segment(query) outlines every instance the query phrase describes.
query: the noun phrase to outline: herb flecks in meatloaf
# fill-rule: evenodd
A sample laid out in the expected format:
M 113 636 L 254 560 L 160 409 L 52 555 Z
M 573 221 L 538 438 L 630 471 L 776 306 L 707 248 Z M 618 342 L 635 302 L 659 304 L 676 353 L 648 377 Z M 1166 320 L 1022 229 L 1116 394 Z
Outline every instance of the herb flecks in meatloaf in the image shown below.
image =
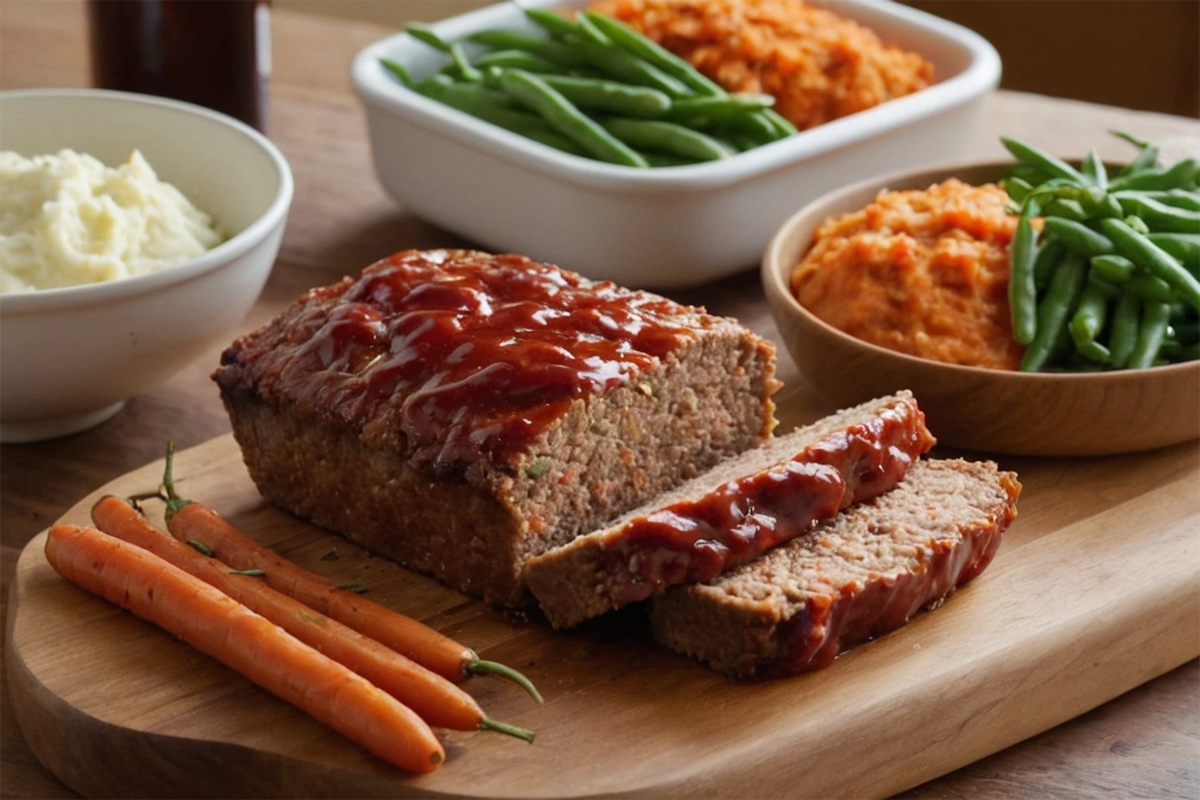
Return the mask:
M 360 276 L 312 290 L 271 322 L 227 348 L 216 377 L 251 474 L 264 496 L 291 512 L 492 602 L 512 605 L 526 600 L 518 573 L 526 556 L 567 541 L 767 437 L 774 424 L 771 396 L 776 390 L 773 347 L 734 321 L 649 294 L 595 281 L 519 256 L 442 250 L 401 252 L 366 269 Z

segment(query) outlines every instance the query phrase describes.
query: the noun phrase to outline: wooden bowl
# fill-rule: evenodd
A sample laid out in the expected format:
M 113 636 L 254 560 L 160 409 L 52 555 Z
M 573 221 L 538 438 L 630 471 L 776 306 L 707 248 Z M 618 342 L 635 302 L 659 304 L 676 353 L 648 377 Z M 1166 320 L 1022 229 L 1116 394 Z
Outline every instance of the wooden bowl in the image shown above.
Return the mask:
M 841 408 L 901 389 L 911 389 L 927 416 L 929 427 L 942 445 L 987 453 L 1052 456 L 1086 456 L 1147 450 L 1200 438 L 1200 361 L 1146 369 L 1074 374 L 1025 373 L 946 364 L 899 353 L 859 340 L 826 324 L 800 305 L 788 289 L 791 272 L 808 249 L 816 226 L 831 216 L 863 209 L 881 190 L 925 188 L 954 176 L 973 185 L 997 181 L 1009 163 L 996 162 L 908 171 L 857 183 L 823 196 L 791 216 L 776 233 L 764 254 L 761 273 L 764 289 L 782 339 L 800 371 L 829 405 Z

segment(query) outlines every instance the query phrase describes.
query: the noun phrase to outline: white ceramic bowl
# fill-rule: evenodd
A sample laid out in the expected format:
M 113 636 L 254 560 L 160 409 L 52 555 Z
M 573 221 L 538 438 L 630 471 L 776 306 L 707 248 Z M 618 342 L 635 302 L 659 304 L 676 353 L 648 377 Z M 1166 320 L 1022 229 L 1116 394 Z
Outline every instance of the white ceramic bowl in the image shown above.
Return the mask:
M 163 180 L 173 184 L 214 219 L 228 239 L 203 255 L 159 272 L 111 282 L 0 296 L 0 442 L 34 441 L 84 430 L 114 415 L 125 401 L 172 374 L 228 333 L 256 301 L 271 270 L 281 240 L 293 191 L 292 174 L 283 156 L 264 136 L 232 118 L 197 106 L 154 97 L 105 91 L 64 89 L 0 92 L 0 148 L 31 156 L 70 148 L 93 155 L 110 166 L 123 162 L 136 147 Z
M 365 106 L 376 170 L 385 189 L 411 212 L 494 251 L 509 251 L 552 262 L 597 279 L 610 279 L 626 285 L 659 288 L 690 286 L 754 266 L 772 233 L 795 208 L 839 185 L 893 169 L 965 155 L 988 92 L 999 82 L 1000 57 L 984 39 L 965 28 L 897 4 L 875 0 L 824 0 L 820 3 L 875 30 L 886 41 L 917 51 L 934 63 L 939 82 L 924 90 L 717 163 L 643 170 L 597 162 L 558 151 L 483 122 L 405 89 L 378 64 L 382 55 L 406 65 L 417 79 L 439 69 L 445 56 L 403 33 L 366 47 L 353 61 L 352 81 Z M 533 30 L 517 3 L 507 2 L 442 21 L 430 27 L 447 40 L 459 40 L 472 32 L 493 27 Z M 556 5 L 545 0 L 533 0 L 528 6 Z M 571 0 L 566 6 L 580 7 L 584 0 Z

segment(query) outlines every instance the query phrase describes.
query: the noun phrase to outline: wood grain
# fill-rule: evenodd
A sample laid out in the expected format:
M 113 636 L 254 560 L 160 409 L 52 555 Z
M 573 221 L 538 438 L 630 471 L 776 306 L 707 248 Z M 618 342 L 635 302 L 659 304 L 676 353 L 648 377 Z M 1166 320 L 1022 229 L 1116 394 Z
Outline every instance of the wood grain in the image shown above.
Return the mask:
M 374 177 L 360 109 L 348 86 L 348 64 L 359 48 L 392 32 L 388 28 L 290 13 L 277 8 L 272 13 L 274 68 L 271 80 L 270 135 L 294 168 L 298 189 L 282 251 L 266 293 L 242 329 L 255 325 L 303 290 L 360 268 L 372 259 L 404 247 L 456 246 L 462 241 L 408 215 L 385 196 Z M 1200 665 L 1195 660 L 1081 717 L 912 790 L 908 797 L 1084 797 L 1108 790 L 1116 796 L 1200 797 Z M 186 449 L 229 431 L 229 426 L 208 376 L 216 359 L 215 351 L 184 367 L 179 374 L 130 402 L 118 416 L 98 428 L 58 441 L 0 447 L 0 604 L 6 616 L 20 551 L 30 540 L 82 498 L 108 482 L 159 457 L 168 437 Z M 1197 133 L 1196 121 L 1003 91 L 992 99 L 972 152 L 981 159 L 1004 157 L 996 137 L 1002 132 L 1029 138 L 1065 157 L 1080 157 L 1098 140 L 1105 158 L 1122 158 L 1126 149 L 1100 134 L 1110 128 L 1138 131 L 1149 138 Z M 4 0 L 0 20 L 0 88 L 88 85 L 83 8 L 80 0 Z M 0 798 L 64 798 L 78 795 L 39 763 L 17 724 L 9 665 L 4 664 L 5 681 L 0 682 Z M 672 296 L 735 316 L 779 341 L 755 274 L 748 273 Z M 1039 473 L 1045 491 L 1027 494 L 1006 546 L 1020 547 L 1031 519 L 1055 518 L 1078 465 L 1069 460 L 1047 460 Z M 1148 470 L 1148 480 L 1170 479 L 1177 468 L 1149 457 L 1105 460 L 1091 495 L 1102 510 L 1126 501 L 1126 475 Z M 785 427 L 827 411 L 784 352 L 779 367 L 792 398 L 782 407 Z M 79 755 L 100 760 L 84 768 L 99 772 L 122 754 L 102 744 Z M 449 615 L 464 614 L 462 629 L 474 637 L 488 630 L 466 605 Z M 580 642 L 572 653 L 583 658 L 604 650 L 607 631 L 599 632 L 599 642 Z M 289 784 L 295 796 L 315 793 L 334 779 L 328 776 L 312 786 Z M 755 795 L 756 782 L 752 778 L 733 795 Z M 253 790 L 232 785 L 227 796 L 249 796 Z M 800 781 L 789 794 L 813 796 Z M 715 794 L 700 784 L 689 788 L 694 795 Z M 258 764 L 251 761 L 244 779 L 252 781 Z M 1003 465 L 1028 473 L 1022 460 Z M 161 787 L 147 795 L 179 796 Z M 641 753 L 645 741 L 633 739 L 633 753 Z M 0 643 L 8 660 L 8 635 Z
M 532 748 L 489 734 L 446 734 L 450 761 L 435 774 L 416 778 L 400 774 L 176 640 L 59 579 L 44 561 L 42 535 L 32 540 L 18 563 L 7 653 L 18 718 L 36 755 L 83 794 L 105 796 L 122 790 L 148 794 L 290 796 L 302 785 L 306 795 L 521 797 L 621 795 L 689 796 L 703 790 L 725 797 L 754 781 L 756 797 L 789 797 L 799 785 L 811 796 L 878 797 L 911 788 L 1070 719 L 1200 655 L 1200 564 L 1194 559 L 1200 504 L 1194 490 L 1200 471 L 1200 452 L 1192 444 L 1137 457 L 1083 462 L 1064 474 L 1046 460 L 1022 462 L 1023 510 L 990 570 L 939 610 L 919 617 L 910 626 L 844 656 L 826 671 L 777 682 L 737 684 L 654 646 L 636 609 L 567 634 L 505 616 L 283 514 L 262 500 L 244 472 L 236 444 L 227 435 L 178 455 L 176 477 L 182 494 L 210 502 L 256 539 L 337 580 L 366 580 L 377 600 L 424 620 L 473 646 L 485 657 L 519 665 L 543 690 L 548 702 L 540 708 L 496 683 L 472 682 L 489 714 L 539 731 Z M 156 461 L 100 490 L 125 496 L 156 484 L 162 466 Z M 62 519 L 84 523 L 96 492 L 76 504 Z M 105 759 L 101 770 L 94 754 L 104 747 L 122 753 L 122 760 Z

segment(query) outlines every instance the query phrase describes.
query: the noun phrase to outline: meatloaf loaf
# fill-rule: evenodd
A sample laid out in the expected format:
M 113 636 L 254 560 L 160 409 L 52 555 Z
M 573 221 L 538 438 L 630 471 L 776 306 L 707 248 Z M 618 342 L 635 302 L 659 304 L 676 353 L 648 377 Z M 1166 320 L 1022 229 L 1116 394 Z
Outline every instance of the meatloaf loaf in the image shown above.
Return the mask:
M 828 666 L 840 651 L 902 626 L 919 608 L 937 606 L 956 588 L 983 572 L 996 552 L 1004 530 L 1015 517 L 1020 485 L 1014 473 L 999 471 L 993 463 L 955 460 L 924 460 L 916 463 L 898 487 L 820 524 L 806 534 L 710 582 L 672 588 L 651 602 L 651 625 L 657 639 L 666 646 L 738 678 L 796 673 Z
M 763 441 L 774 427 L 775 351 L 771 345 L 736 322 L 647 293 L 598 282 L 520 256 L 442 250 L 401 252 L 368 267 L 360 276 L 310 291 L 269 323 L 230 345 L 215 376 L 250 473 L 262 494 L 282 508 L 495 605 L 517 605 L 529 600 L 519 574 L 526 558 L 596 527 L 714 465 Z
M 674 584 L 709 580 L 732 566 L 750 561 L 769 548 L 806 532 L 816 520 L 830 518 L 852 503 L 868 499 L 895 486 L 916 459 L 935 443 L 911 393 L 904 392 L 844 410 L 722 463 L 645 506 L 633 510 L 610 525 L 529 560 L 524 577 L 551 624 L 560 629 L 658 593 Z

